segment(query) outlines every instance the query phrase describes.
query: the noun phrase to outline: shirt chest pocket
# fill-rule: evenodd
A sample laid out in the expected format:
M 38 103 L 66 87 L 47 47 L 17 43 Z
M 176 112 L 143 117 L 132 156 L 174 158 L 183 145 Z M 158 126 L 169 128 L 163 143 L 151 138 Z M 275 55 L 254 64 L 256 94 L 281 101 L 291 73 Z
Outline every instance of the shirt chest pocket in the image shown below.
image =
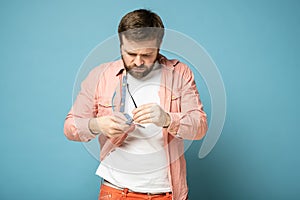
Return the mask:
M 110 97 L 100 97 L 97 102 L 97 107 L 98 105 L 97 109 L 98 113 L 97 111 L 97 117 L 111 115 L 113 111 L 114 106 L 115 107 L 112 102 L 112 98 Z
M 171 111 L 174 112 L 181 112 L 181 93 L 179 92 L 173 92 L 171 96 Z

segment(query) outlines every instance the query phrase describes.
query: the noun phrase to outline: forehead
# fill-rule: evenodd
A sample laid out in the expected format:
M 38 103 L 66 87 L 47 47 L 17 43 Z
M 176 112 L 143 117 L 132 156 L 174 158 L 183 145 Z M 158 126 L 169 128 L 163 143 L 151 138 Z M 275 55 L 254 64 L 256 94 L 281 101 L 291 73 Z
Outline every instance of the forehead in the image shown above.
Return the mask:
M 137 51 L 141 50 L 150 51 L 154 51 L 158 48 L 157 44 L 157 40 L 155 39 L 151 40 L 139 41 L 135 41 L 126 39 L 126 38 L 123 34 L 122 39 L 122 48 L 127 51 Z

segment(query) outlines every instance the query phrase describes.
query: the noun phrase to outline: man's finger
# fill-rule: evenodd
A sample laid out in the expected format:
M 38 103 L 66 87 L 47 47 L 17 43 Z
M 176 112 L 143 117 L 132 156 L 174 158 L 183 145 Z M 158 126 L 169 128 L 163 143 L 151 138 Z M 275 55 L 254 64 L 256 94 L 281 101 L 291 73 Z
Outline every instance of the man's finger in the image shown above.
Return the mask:
M 134 118 L 134 121 L 138 123 L 142 123 L 142 121 L 146 120 L 150 121 L 149 120 L 151 121 L 148 123 L 152 122 L 151 118 L 152 120 L 152 113 L 147 113 L 142 115 L 141 115 L 138 117 Z
M 138 112 L 133 115 L 133 120 L 137 122 L 141 120 L 142 119 L 148 118 L 151 117 L 152 111 L 152 109 L 151 108 L 147 108 L 149 109 L 142 110 Z
M 113 115 L 113 117 L 118 118 L 124 121 L 127 121 L 127 119 L 124 115 L 123 113 L 119 112 L 114 112 Z
M 108 128 L 107 126 L 106 133 L 107 135 L 114 136 L 119 134 L 123 134 L 125 132 L 129 129 L 130 129 L 130 125 L 124 124 L 123 122 L 123 124 L 112 122 L 109 126 Z
M 125 119 L 127 118 L 123 119 L 124 118 L 120 118 L 117 116 L 112 116 L 111 119 L 112 123 L 123 124 L 125 124 L 127 120 Z
M 151 117 L 150 119 L 146 119 L 139 122 L 139 124 L 142 124 L 153 123 L 153 121 Z
M 134 114 L 135 114 L 143 110 L 150 108 L 154 105 L 156 104 L 154 103 L 147 103 L 149 104 L 144 104 L 136 108 L 131 112 Z

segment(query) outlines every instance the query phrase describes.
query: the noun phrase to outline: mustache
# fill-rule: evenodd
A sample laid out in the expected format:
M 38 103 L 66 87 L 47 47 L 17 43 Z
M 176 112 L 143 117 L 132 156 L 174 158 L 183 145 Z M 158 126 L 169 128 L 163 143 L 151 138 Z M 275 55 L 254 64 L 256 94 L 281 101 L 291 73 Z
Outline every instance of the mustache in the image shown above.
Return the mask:
M 129 66 L 130 70 L 133 69 L 137 69 L 135 68 L 142 69 L 147 69 L 147 67 L 143 64 L 138 66 L 136 65 Z

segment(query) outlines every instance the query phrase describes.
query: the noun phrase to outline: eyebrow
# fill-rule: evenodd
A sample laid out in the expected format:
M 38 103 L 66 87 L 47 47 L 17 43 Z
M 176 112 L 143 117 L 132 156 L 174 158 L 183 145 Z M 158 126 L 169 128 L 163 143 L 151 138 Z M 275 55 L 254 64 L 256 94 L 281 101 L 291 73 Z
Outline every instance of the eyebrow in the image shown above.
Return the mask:
M 130 55 L 137 55 L 138 53 L 131 52 L 125 49 L 124 50 L 125 52 Z M 149 52 L 141 54 L 140 55 L 144 56 L 153 54 L 155 52 L 150 51 L 152 52 Z

